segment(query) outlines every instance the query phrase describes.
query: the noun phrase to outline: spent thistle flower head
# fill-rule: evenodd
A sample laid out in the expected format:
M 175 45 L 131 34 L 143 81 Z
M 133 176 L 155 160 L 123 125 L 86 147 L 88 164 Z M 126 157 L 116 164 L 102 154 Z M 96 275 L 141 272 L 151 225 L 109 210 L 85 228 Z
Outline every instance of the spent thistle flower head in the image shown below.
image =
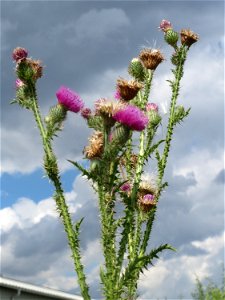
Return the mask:
M 143 64 L 146 69 L 155 70 L 160 63 L 165 59 L 160 51 L 161 50 L 155 49 L 151 49 L 145 48 L 147 49 L 144 49 L 140 52 L 139 57 Z
M 116 121 L 125 125 L 132 129 L 137 131 L 141 131 L 145 128 L 148 123 L 148 119 L 146 115 L 137 107 L 133 105 L 126 105 L 125 107 L 120 110 L 117 111 L 113 116 L 113 117 Z
M 100 158 L 103 152 L 103 133 L 100 131 L 95 131 L 89 139 L 89 145 L 84 148 L 84 151 L 83 151 L 87 159 L 93 159 Z
M 63 105 L 68 110 L 76 113 L 80 111 L 83 108 L 84 104 L 82 100 L 78 94 L 70 89 L 62 85 L 56 93 L 57 98 L 59 103 Z
M 18 47 L 14 49 L 12 55 L 13 61 L 14 59 L 17 63 L 18 62 L 23 59 L 26 59 L 28 55 L 28 51 L 24 48 L 20 47 Z
M 189 47 L 194 43 L 198 41 L 199 37 L 197 34 L 192 31 L 188 29 L 182 29 L 180 34 L 181 36 L 181 42 L 182 44 L 187 46 Z
M 128 81 L 124 79 L 121 78 L 117 80 L 117 90 L 118 90 L 120 95 L 123 100 L 127 101 L 131 100 L 136 96 L 138 92 L 143 86 L 142 84 L 137 81 L 131 80 L 132 81 Z

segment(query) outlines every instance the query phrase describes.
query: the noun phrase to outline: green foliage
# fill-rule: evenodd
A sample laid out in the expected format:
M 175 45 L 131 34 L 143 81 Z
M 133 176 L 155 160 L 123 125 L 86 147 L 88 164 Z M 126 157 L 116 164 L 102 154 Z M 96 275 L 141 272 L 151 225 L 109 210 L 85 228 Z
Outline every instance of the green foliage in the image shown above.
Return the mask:
M 199 279 L 196 279 L 196 285 L 195 290 L 192 294 L 192 297 L 196 300 L 224 300 L 225 298 L 225 278 L 224 276 L 224 281 L 222 286 L 220 287 L 216 285 L 216 284 L 209 280 L 208 279 L 208 283 L 205 287 L 203 284 Z

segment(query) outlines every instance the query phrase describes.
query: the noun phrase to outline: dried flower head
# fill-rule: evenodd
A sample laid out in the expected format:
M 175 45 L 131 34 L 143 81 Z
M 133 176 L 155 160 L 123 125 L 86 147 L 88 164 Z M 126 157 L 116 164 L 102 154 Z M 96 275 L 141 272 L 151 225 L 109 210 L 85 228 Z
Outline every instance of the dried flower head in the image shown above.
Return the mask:
M 156 49 L 144 49 L 140 52 L 139 57 L 145 67 L 146 68 L 151 70 L 155 70 L 160 63 L 165 59 L 160 51 L 161 50 Z
M 148 123 L 148 119 L 146 115 L 137 107 L 133 105 L 126 105 L 125 107 L 118 111 L 113 115 L 113 118 L 117 121 L 127 126 L 132 129 L 137 131 L 141 131 L 145 128 Z
M 142 84 L 138 82 L 133 80 L 129 81 L 126 80 L 121 78 L 117 80 L 117 90 L 118 90 L 120 95 L 123 100 L 128 101 L 132 99 L 136 96 L 138 92 L 143 86 Z
M 27 59 L 27 64 L 32 68 L 33 72 L 33 79 L 36 80 L 39 78 L 41 78 L 43 73 L 43 68 L 42 64 L 40 60 Z
M 163 19 L 161 22 L 159 27 L 158 28 L 164 32 L 168 31 L 168 30 L 172 29 L 172 25 L 170 21 L 166 20 Z
M 66 109 L 73 112 L 77 113 L 78 112 L 83 108 L 84 104 L 82 100 L 78 94 L 70 89 L 62 85 L 56 93 L 57 98 L 59 103 L 65 106 Z
M 106 116 L 110 117 L 119 110 L 125 106 L 119 102 L 115 102 L 108 100 L 104 98 L 99 98 L 95 103 L 95 114 L 98 115 Z
M 81 116 L 85 119 L 89 119 L 92 114 L 91 109 L 89 108 L 83 108 L 81 111 Z
M 181 36 L 181 42 L 183 45 L 187 45 L 189 47 L 194 43 L 198 41 L 199 37 L 197 34 L 192 31 L 188 29 L 182 29 L 180 34 Z
M 153 111 L 158 112 L 158 105 L 155 103 L 147 103 L 146 108 L 147 111 Z
M 129 158 L 129 163 L 131 168 L 135 168 L 138 160 L 138 156 L 136 154 L 132 153 Z M 126 164 L 126 157 L 122 156 L 120 160 L 120 164 L 123 166 L 127 165 Z
M 95 131 L 91 137 L 89 139 L 89 145 L 85 147 L 83 153 L 84 151 L 85 156 L 89 159 L 91 159 L 100 158 L 103 152 L 103 133 L 99 131 Z
M 14 49 L 12 55 L 13 61 L 14 59 L 17 63 L 18 62 L 23 59 L 26 59 L 28 55 L 28 51 L 24 48 L 20 47 L 18 47 Z

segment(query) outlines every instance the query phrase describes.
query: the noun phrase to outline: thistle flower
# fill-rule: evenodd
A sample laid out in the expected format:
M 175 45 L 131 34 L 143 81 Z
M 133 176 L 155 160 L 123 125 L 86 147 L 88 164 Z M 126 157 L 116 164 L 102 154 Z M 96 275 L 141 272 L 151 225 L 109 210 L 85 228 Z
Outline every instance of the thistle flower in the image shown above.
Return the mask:
M 103 152 L 103 133 L 99 131 L 95 131 L 91 137 L 89 139 L 89 145 L 85 147 L 83 152 L 88 159 L 91 159 L 100 158 Z
M 136 81 L 132 80 L 133 81 L 128 81 L 122 78 L 117 80 L 117 90 L 118 90 L 120 95 L 123 100 L 128 101 L 132 99 L 136 96 L 138 92 L 143 86 L 142 84 Z
M 12 55 L 13 61 L 14 59 L 17 63 L 18 62 L 23 59 L 27 58 L 28 54 L 28 52 L 25 48 L 19 47 L 18 47 L 14 49 Z
M 158 28 L 164 32 L 168 31 L 168 30 L 172 29 L 172 25 L 170 21 L 163 19 L 161 22 L 159 27 Z
M 91 109 L 89 108 L 83 108 L 81 111 L 81 116 L 85 119 L 89 119 L 92 114 Z
M 138 203 L 142 211 L 143 210 L 145 212 L 149 212 L 152 208 L 156 206 L 157 202 L 153 199 L 156 197 L 152 194 L 147 194 L 142 197 L 139 197 L 138 199 Z
M 158 112 L 158 105 L 155 103 L 147 103 L 146 108 L 147 111 L 153 111 Z
M 148 123 L 148 119 L 144 113 L 137 107 L 133 105 L 126 105 L 125 107 L 118 111 L 113 115 L 113 118 L 120 123 L 127 126 L 132 129 L 137 131 L 141 131 L 145 128 Z
M 82 100 L 78 94 L 70 89 L 62 85 L 56 93 L 57 98 L 59 103 L 65 106 L 66 109 L 73 112 L 77 113 L 78 112 L 83 108 L 84 104 Z
M 188 29 L 182 29 L 180 34 L 181 36 L 181 42 L 182 44 L 187 46 L 189 47 L 194 43 L 198 41 L 199 37 L 197 34 L 192 31 Z
M 121 191 L 124 192 L 130 192 L 131 190 L 131 185 L 127 182 L 123 184 L 120 188 Z
M 143 64 L 145 68 L 152 70 L 155 70 L 160 63 L 164 60 L 164 58 L 161 52 L 157 49 L 144 49 L 140 52 L 139 57 Z
M 25 86 L 25 84 L 22 80 L 18 79 L 16 79 L 15 84 L 16 89 L 18 89 L 24 86 Z
M 120 90 L 119 92 L 118 88 L 114 94 L 114 98 L 117 100 L 120 100 L 121 99 Z

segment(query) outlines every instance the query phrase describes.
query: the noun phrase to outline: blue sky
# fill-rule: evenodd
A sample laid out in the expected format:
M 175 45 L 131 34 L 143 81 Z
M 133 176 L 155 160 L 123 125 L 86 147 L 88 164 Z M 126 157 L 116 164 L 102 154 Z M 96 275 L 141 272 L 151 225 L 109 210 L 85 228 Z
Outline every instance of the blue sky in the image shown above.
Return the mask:
M 156 71 L 150 102 L 156 102 L 160 108 L 160 112 L 165 120 L 170 92 L 166 80 L 171 77 L 169 60 L 172 50 L 163 42 L 163 35 L 157 28 L 162 19 L 169 19 L 178 31 L 182 28 L 191 28 L 201 36 L 199 42 L 191 48 L 185 67 L 185 74 L 182 82 L 179 103 L 192 108 L 189 118 L 176 129 L 166 176 L 169 185 L 160 202 L 152 239 L 152 246 L 165 242 L 171 243 L 178 249 L 178 253 L 165 255 L 140 280 L 140 294 L 143 299 L 169 298 L 177 300 L 180 294 L 185 299 L 190 299 L 190 293 L 193 289 L 196 275 L 203 280 L 208 276 L 217 282 L 221 281 L 222 265 L 224 254 L 224 63 L 224 3 L 219 1 L 49 1 L 2 1 L 1 6 L 1 55 L 2 59 L 1 96 L 1 206 L 0 214 L 2 231 L 2 273 L 6 276 L 79 294 L 62 226 L 58 220 L 53 201 L 51 197 L 53 189 L 45 177 L 41 167 L 43 154 L 37 129 L 30 113 L 14 105 L 9 105 L 15 94 L 14 84 L 15 78 L 11 56 L 12 49 L 18 46 L 26 47 L 33 58 L 42 60 L 45 67 L 44 76 L 38 83 L 38 94 L 43 115 L 47 114 L 48 108 L 56 103 L 55 93 L 62 83 L 77 91 L 84 100 L 87 106 L 93 107 L 94 101 L 100 97 L 113 97 L 118 76 L 127 77 L 127 66 L 132 58 L 136 56 L 143 47 L 157 47 L 166 55 L 166 61 Z M 66 160 L 82 160 L 82 151 L 87 142 L 90 132 L 82 119 L 70 113 L 63 131 L 54 143 L 54 148 L 57 154 L 68 203 L 75 220 L 85 216 L 81 238 L 84 260 L 93 297 L 100 298 L 98 281 L 98 265 L 102 259 L 99 242 L 99 229 L 96 197 L 88 184 Z M 145 172 L 150 173 L 155 171 L 149 167 Z M 158 132 L 162 137 L 166 129 Z

